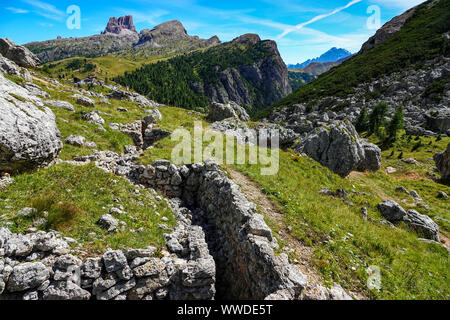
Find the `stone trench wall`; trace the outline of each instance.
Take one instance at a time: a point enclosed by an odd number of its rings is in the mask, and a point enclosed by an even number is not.
[[[247,200],[236,184],[228,178],[215,162],[209,161],[199,164],[177,167],[167,161],[157,161],[142,172],[140,182],[148,186],[161,191],[167,196],[181,198],[185,206],[190,208],[194,214],[192,220],[194,224],[200,225],[205,232],[210,251],[216,261],[216,299],[294,299],[299,297],[306,284],[306,279],[295,266],[290,264],[285,254],[278,256],[273,251],[279,247],[271,231],[264,221],[263,216],[256,213],[256,206]],[[169,249],[173,249],[170,244],[176,244],[179,239],[175,237],[169,244]]]
[[[146,300],[161,299],[184,300],[239,299],[297,299],[306,285],[305,278],[296,267],[290,264],[285,254],[275,255],[274,251],[278,245],[262,216],[255,213],[255,205],[247,201],[237,185],[227,177],[212,160],[201,164],[177,167],[166,161],[158,161],[147,167],[132,164],[133,155],[121,158],[114,154],[101,152],[84,161],[95,161],[98,166],[129,178],[134,182],[160,191],[170,199],[169,203],[179,223],[172,233],[165,235],[168,252],[163,250],[162,255],[155,255],[155,248],[107,251],[101,257],[80,259],[82,247],[73,250],[68,244],[76,240],[65,238],[55,231],[46,233],[41,231],[24,235],[11,233],[7,228],[0,228],[0,300],[16,299],[33,300]]]
[[[83,262],[77,255],[78,251],[70,249],[67,241],[56,232],[40,232],[23,235],[11,233],[7,228],[0,228],[0,300],[87,300],[91,299],[104,300],[149,300],[160,299],[183,300],[212,300],[215,295],[215,263],[208,250],[203,231],[200,227],[191,225],[185,215],[192,214],[187,210],[179,210],[177,204],[173,203],[174,209],[180,222],[174,232],[183,238],[183,243],[178,243],[179,255],[163,251],[162,256],[155,256],[155,248],[107,251],[100,257],[87,259]]]

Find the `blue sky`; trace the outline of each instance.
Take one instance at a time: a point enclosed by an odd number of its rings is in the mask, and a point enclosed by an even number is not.
[[[54,39],[59,35],[63,37],[80,37],[99,33],[104,30],[110,16],[133,15],[137,29],[151,28],[160,23],[174,19],[180,20],[185,26],[189,34],[207,38],[216,35],[223,41],[228,41],[244,33],[257,33],[264,39],[276,40],[285,63],[297,63],[320,55],[332,47],[341,47],[356,53],[365,41],[376,31],[368,26],[367,20],[374,14],[373,10],[368,13],[368,8],[375,5],[379,8],[381,25],[407,9],[424,1],[422,0],[240,0],[217,1],[213,0],[123,0],[119,1],[111,0],[0,0],[0,37],[7,37],[20,44],[35,41]],[[66,21],[69,16],[66,12],[69,5],[78,5],[81,10],[81,28],[72,30],[66,28]]]

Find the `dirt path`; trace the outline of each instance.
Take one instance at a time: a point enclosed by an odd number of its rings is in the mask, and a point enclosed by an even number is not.
[[[277,234],[279,238],[288,244],[290,249],[293,249],[297,260],[296,264],[302,273],[307,276],[308,283],[308,287],[313,287],[317,285],[323,285],[324,281],[322,276],[316,269],[312,262],[314,255],[310,248],[301,243],[301,242],[291,235],[286,225],[283,220],[283,214],[280,209],[267,198],[260,190],[257,184],[245,175],[228,166],[227,170],[234,182],[239,185],[249,201],[255,203],[260,211],[274,223],[277,225],[278,230]],[[361,300],[367,299],[366,297],[360,293],[351,292],[350,294]]]

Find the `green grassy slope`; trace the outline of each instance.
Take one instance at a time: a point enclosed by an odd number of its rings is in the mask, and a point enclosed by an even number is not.
[[[435,138],[422,138],[423,146],[413,152],[411,143],[403,135],[391,149],[383,151],[383,165],[381,170],[376,173],[359,173],[345,179],[340,177],[311,159],[296,156],[288,152],[280,152],[280,172],[275,176],[261,176],[261,165],[234,165],[233,168],[245,174],[258,184],[261,189],[274,203],[278,204],[284,214],[284,231],[311,248],[314,253],[313,264],[329,284],[336,282],[348,289],[360,292],[372,299],[450,299],[450,262],[447,251],[438,245],[422,243],[418,241],[419,235],[402,223],[396,229],[363,220],[360,209],[367,206],[369,216],[377,221],[384,220],[375,205],[387,199],[394,199],[406,209],[412,208],[423,214],[450,220],[449,201],[436,198],[439,191],[450,193],[450,188],[432,181],[428,175],[433,172],[434,162],[430,159],[434,153],[445,148],[450,138],[444,138],[437,142]],[[163,128],[172,129],[180,125],[192,131],[194,121],[199,120],[199,116],[176,108],[163,107],[161,111],[165,119],[161,124]],[[177,143],[168,138],[157,143],[154,148],[146,151],[140,158],[141,163],[148,164],[159,158],[170,159],[172,150]],[[382,274],[382,290],[368,290],[366,283],[369,276],[366,270],[371,265],[379,266]],[[342,188],[350,192],[350,199],[353,205],[349,205],[342,200],[320,195],[318,190],[328,188],[333,191]],[[410,196],[394,191],[399,186],[403,186],[410,190],[417,190],[431,210],[420,207]],[[435,220],[440,226],[443,240],[450,238],[450,225],[442,220]],[[405,157],[411,157],[419,161],[418,165],[408,165],[397,159],[401,151]],[[395,167],[397,172],[389,176],[384,170],[389,166]],[[352,189],[360,194],[351,193]],[[394,149],[394,156],[390,156]]]
[[[320,98],[334,95],[341,96],[353,93],[353,88],[361,83],[401,70],[418,67],[423,61],[431,59],[441,55],[450,56],[450,40],[442,35],[450,30],[450,0],[441,0],[429,9],[430,0],[420,6],[414,16],[408,20],[402,30],[380,45],[364,54],[353,57],[329,72],[322,75],[316,80],[276,103],[272,108],[279,108],[307,102]]]

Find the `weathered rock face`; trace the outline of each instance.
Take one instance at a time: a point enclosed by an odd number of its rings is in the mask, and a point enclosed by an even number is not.
[[[38,66],[40,63],[39,59],[28,49],[25,47],[17,45],[11,40],[7,38],[6,39],[0,38],[0,54],[14,62],[18,65],[22,67],[34,68]]]
[[[305,153],[340,176],[345,177],[351,172],[355,170],[365,171],[366,170],[377,171],[381,166],[381,150],[376,146],[361,140],[352,124],[344,122],[338,122],[330,127],[323,127],[316,130],[316,132],[308,136],[295,147],[296,152]]]
[[[19,86],[5,78],[0,73],[0,106],[2,111],[0,114],[0,171],[14,173],[20,171],[33,169],[39,166],[47,164],[57,157],[62,148],[61,136],[59,131],[56,126],[55,117],[51,110],[43,106],[42,101],[29,93],[25,88]]]
[[[417,231],[420,235],[421,234],[427,239],[439,242],[439,227],[429,216],[423,215],[414,210],[408,210],[407,214],[405,218],[410,227]]]
[[[213,103],[209,106],[209,113],[206,120],[213,122],[220,121],[231,118],[243,121],[250,121],[250,118],[245,109],[233,102],[227,104]]]
[[[361,51],[357,54],[363,54],[369,50],[374,48],[390,38],[402,29],[408,19],[413,16],[416,11],[417,7],[414,7],[404,13],[400,15],[395,17],[380,28],[373,37],[370,38],[367,42],[363,44]]]
[[[280,123],[300,134],[306,134],[313,130],[324,125],[328,125],[336,120],[348,120],[354,123],[359,115],[363,106],[367,107],[369,114],[376,104],[383,102],[389,105],[389,115],[393,115],[397,106],[404,105],[404,111],[405,129],[407,134],[429,136],[440,134],[449,134],[450,118],[450,112],[448,108],[450,104],[450,84],[445,84],[442,88],[442,92],[429,94],[427,90],[434,82],[447,79],[450,75],[450,57],[439,57],[430,61],[426,61],[420,69],[399,71],[369,82],[363,83],[351,89],[355,92],[343,97],[331,96],[326,96],[308,103],[297,104],[280,110],[276,110],[268,117],[269,121]]]
[[[249,105],[261,108],[272,104],[291,93],[292,91],[289,81],[287,68],[280,55],[276,42],[272,41],[263,41],[256,35],[244,35],[236,39],[231,43],[250,46],[260,46],[269,53],[251,65],[241,65],[216,72],[221,82],[208,83],[208,79],[203,79],[203,84],[192,84],[192,86],[198,93],[203,94],[208,97],[211,101],[225,104],[233,101],[242,106]],[[250,83],[251,87],[247,84]]]
[[[182,23],[177,20],[173,20],[161,24],[155,27],[151,30],[146,29],[141,31],[140,38],[140,43],[148,41],[150,42],[157,41],[161,38],[168,37],[173,38],[187,38],[189,37],[186,30],[182,24]]]
[[[392,222],[396,222],[403,221],[407,214],[405,210],[397,203],[396,202],[391,200],[387,200],[379,204],[378,207],[382,214],[388,221]]]
[[[136,29],[133,22],[133,17],[130,15],[129,15],[117,18],[115,17],[111,17],[103,34],[111,33],[120,35],[124,34],[137,33]]]
[[[31,81],[31,76],[30,72],[26,69],[18,66],[17,64],[10,60],[4,57],[0,54],[0,72],[13,76],[21,77],[27,81]]]
[[[449,185],[450,185],[450,144],[449,144],[444,152],[437,153],[434,157],[435,162],[439,172],[440,172],[441,176],[443,182]]]
[[[443,133],[450,133],[450,108],[447,108],[443,109],[437,109],[428,111],[425,115],[426,124],[426,128],[434,132]]]

